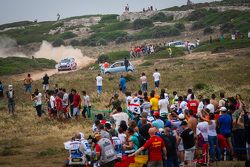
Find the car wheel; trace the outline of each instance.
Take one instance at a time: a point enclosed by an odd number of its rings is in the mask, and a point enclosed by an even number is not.
[[[105,74],[109,74],[108,75],[112,73],[108,72],[105,72]]]
[[[128,71],[129,73],[133,72],[133,71],[129,69]]]
[[[190,46],[190,49],[193,50],[194,48],[194,46]]]

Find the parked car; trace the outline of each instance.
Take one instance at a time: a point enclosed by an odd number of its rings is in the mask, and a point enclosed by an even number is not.
[[[68,58],[61,60],[59,64],[58,65],[58,71],[69,70],[75,70],[77,68],[77,64],[74,58]]]
[[[173,42],[169,42],[167,45],[167,46],[172,47],[180,47],[185,48],[185,43],[182,41],[175,41]],[[195,48],[197,46],[193,43],[190,43],[189,41],[189,46],[191,50]]]
[[[116,62],[109,66],[109,67],[105,69],[104,70],[102,66],[100,67],[104,74],[110,74],[122,72],[126,72],[125,68],[124,63],[123,61],[119,61],[117,62]],[[133,72],[135,69],[131,62],[128,63],[130,63],[128,67],[128,72]]]

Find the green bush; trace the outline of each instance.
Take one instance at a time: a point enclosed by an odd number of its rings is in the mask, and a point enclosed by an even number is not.
[[[60,35],[60,38],[64,39],[68,39],[76,37],[77,35],[72,32],[68,31],[69,32],[65,32]]]
[[[234,24],[230,23],[224,23],[226,24],[222,24],[220,28],[220,31],[224,33],[232,32],[233,31],[235,27]]]
[[[100,39],[96,42],[97,47],[98,46],[103,45],[107,45],[107,41],[105,39],[102,38]]]
[[[103,15],[101,18],[100,23],[111,23],[117,21],[118,21],[117,18],[118,15],[116,14],[111,14],[107,15]]]
[[[55,40],[52,44],[53,47],[60,47],[60,46],[65,44],[63,39],[59,38]]]
[[[51,69],[55,68],[56,62],[53,60],[44,59],[44,58],[33,59],[18,57],[9,57],[7,58],[0,58],[0,76],[3,75],[9,75],[18,74],[30,71],[36,69],[48,68]]]
[[[98,64],[106,62],[110,62],[110,59],[108,55],[103,54],[99,56],[97,60],[97,62]]]
[[[129,58],[130,54],[129,55],[129,51],[119,51],[115,52],[111,52],[107,54],[111,62],[112,60],[112,62],[118,60],[122,60],[126,57],[127,58]]]
[[[127,41],[125,37],[118,37],[117,39],[116,37],[115,43],[118,44],[125,43]]]
[[[34,22],[28,21],[19,21],[21,22],[16,22],[5,24],[0,25],[0,30],[2,30],[6,28],[18,27],[22,26],[26,26],[34,24]]]
[[[153,24],[152,20],[148,19],[136,19],[133,23],[133,29],[137,30],[140,29],[147,27],[152,27],[153,25]]]
[[[207,10],[205,9],[199,9],[197,10],[192,11],[189,15],[188,18],[189,21],[196,21],[201,19],[206,16]]]
[[[81,44],[80,41],[79,41],[75,39],[74,39],[70,41],[70,45],[75,46],[79,46]]]
[[[210,27],[206,27],[203,32],[205,36],[206,35],[214,33],[214,30]]]
[[[169,54],[167,50],[167,49],[163,50],[162,50],[158,52],[156,52],[150,55],[145,57],[145,60],[160,59],[170,58]],[[176,57],[183,56],[185,54],[183,48],[176,48],[175,47],[171,48],[172,50],[172,56],[170,57]]]
[[[205,27],[204,23],[203,23],[199,21],[195,22],[192,24],[192,30],[196,30],[201,29]]]
[[[174,26],[176,28],[180,30],[180,31],[184,31],[185,29],[185,25],[182,23],[175,23]]]
[[[208,89],[209,87],[207,84],[203,83],[198,83],[194,85],[194,89],[195,91]]]
[[[158,38],[170,36],[175,36],[180,35],[180,31],[176,28],[172,27],[172,28],[168,26],[164,26],[166,27],[155,27],[152,33],[152,37],[154,38]]]
[[[117,30],[117,31],[106,32],[102,32],[96,33],[90,36],[89,39],[91,39],[95,41],[98,41],[100,39],[104,39],[109,42],[112,41],[116,40],[117,37],[125,37],[127,34],[127,32]]]
[[[104,26],[103,27],[101,30],[102,31],[108,32],[118,30],[122,30],[127,29],[132,25],[127,21],[119,21],[121,22],[117,22],[109,24],[108,24]]]
[[[156,21],[164,22],[168,21],[172,21],[173,20],[173,16],[172,15],[170,16],[165,15],[163,12],[160,12],[156,14],[150,18],[151,20]]]

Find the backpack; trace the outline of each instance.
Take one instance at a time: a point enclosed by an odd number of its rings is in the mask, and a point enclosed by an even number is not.
[[[146,142],[146,140],[143,136],[138,133],[138,134],[137,138],[139,142],[139,147],[138,145],[139,148],[143,146]]]

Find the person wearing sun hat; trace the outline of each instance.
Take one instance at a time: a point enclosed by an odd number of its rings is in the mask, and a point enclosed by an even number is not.
[[[164,128],[164,123],[160,118],[160,113],[158,112],[154,112],[154,115],[155,121],[152,122],[152,126],[157,128],[159,131],[160,128]]]

